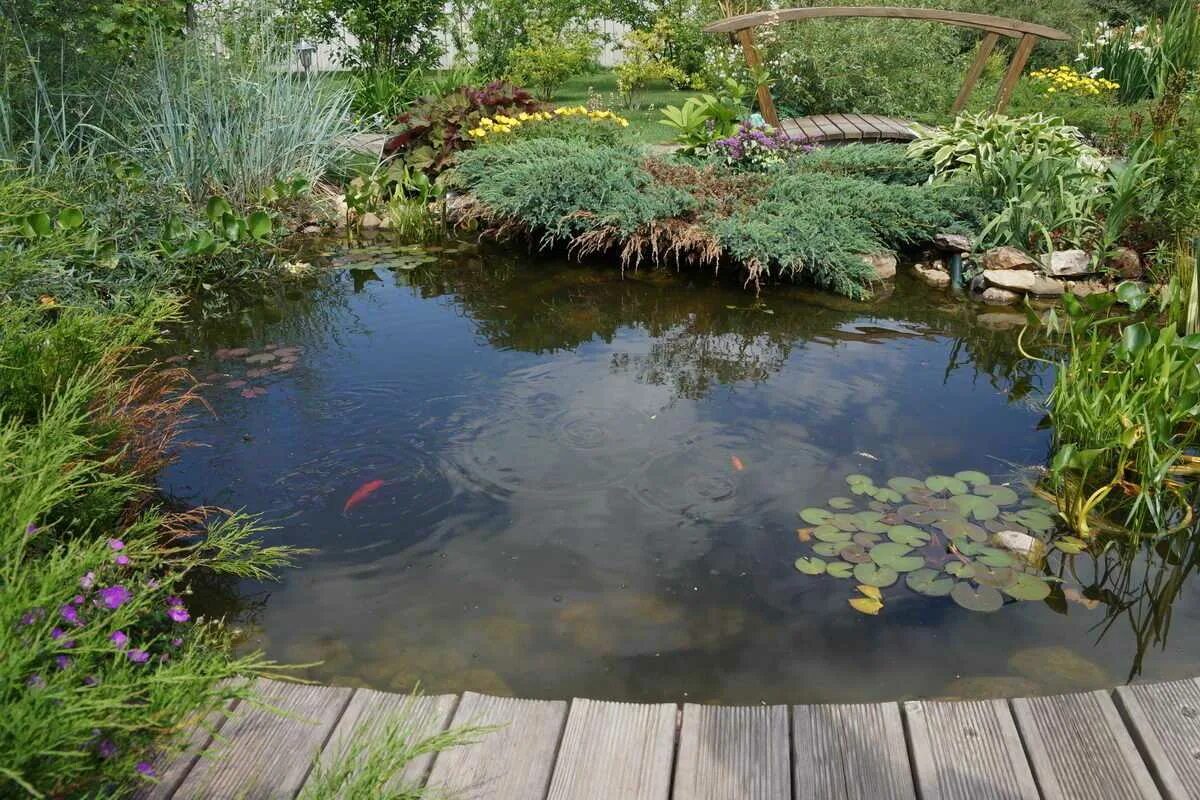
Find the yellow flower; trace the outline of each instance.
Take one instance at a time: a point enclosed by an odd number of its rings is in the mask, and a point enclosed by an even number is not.
[[[477,127],[469,131],[470,135],[475,138],[482,138],[487,135],[487,131],[481,127]]]

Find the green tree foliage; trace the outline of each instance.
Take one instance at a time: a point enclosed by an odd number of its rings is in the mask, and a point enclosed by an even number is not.
[[[441,36],[447,21],[443,3],[438,0],[293,0],[292,13],[304,29],[324,41],[342,41],[347,33],[357,42],[344,48],[338,53],[344,65],[357,70],[388,69],[404,74],[416,68],[430,68],[436,65],[444,50]]]
[[[569,78],[585,71],[594,65],[598,50],[595,35],[587,29],[571,29],[556,31],[544,22],[537,21],[530,26],[528,43],[515,47],[510,53],[512,76],[517,83],[536,90],[540,99],[547,101],[552,100],[556,90]]]

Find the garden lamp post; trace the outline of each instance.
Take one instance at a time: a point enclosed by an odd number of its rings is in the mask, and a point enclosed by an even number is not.
[[[301,39],[295,46],[295,52],[306,76],[307,76],[312,65],[314,54],[316,53],[317,47],[312,43],[305,39]]]

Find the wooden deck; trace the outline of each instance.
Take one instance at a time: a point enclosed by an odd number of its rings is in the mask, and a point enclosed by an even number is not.
[[[831,114],[782,119],[780,125],[787,134],[794,138],[802,138],[814,143],[834,143],[896,141],[904,142],[914,140],[917,135],[908,121],[871,114]]]
[[[476,743],[412,762],[403,778],[441,788],[446,797],[467,800],[1042,800],[1123,800],[1200,798],[1200,679],[1067,695],[1014,700],[940,701],[847,705],[729,707],[664,704],[645,705],[576,699],[570,702],[500,698],[471,693],[418,698],[419,719],[429,732],[466,724],[502,726]],[[401,710],[405,697],[370,690],[305,686],[261,680],[258,694],[284,715],[243,703],[216,721],[216,737],[197,731],[188,753],[160,767],[162,782],[141,796],[148,799],[274,800],[296,797],[310,778],[313,761],[337,759],[353,731],[375,731]]]

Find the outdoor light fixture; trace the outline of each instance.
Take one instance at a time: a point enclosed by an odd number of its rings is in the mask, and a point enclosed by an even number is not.
[[[311,68],[314,56],[318,47],[305,39],[301,39],[295,46],[295,52],[306,75]]]

